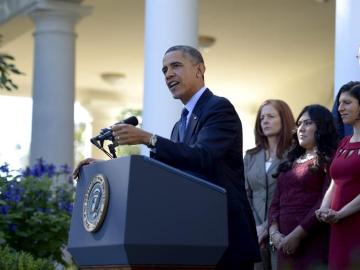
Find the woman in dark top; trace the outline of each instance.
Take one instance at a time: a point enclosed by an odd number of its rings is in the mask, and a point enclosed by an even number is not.
[[[327,259],[329,235],[329,227],[320,222],[316,219],[315,212],[319,207],[325,192],[329,185],[330,179],[328,175],[328,169],[333,155],[337,146],[338,139],[331,112],[321,105],[309,105],[303,109],[296,121],[297,127],[293,145],[287,156],[287,160],[279,165],[277,186],[269,212],[270,238],[274,247],[278,249],[278,269],[313,269],[314,267],[327,264]]]

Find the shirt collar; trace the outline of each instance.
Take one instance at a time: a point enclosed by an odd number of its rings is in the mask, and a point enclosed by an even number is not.
[[[192,112],[201,96],[205,91],[207,88],[208,87],[204,86],[193,95],[189,101],[185,106],[186,108],[189,112],[187,116],[187,121],[189,118],[189,117],[192,113]]]

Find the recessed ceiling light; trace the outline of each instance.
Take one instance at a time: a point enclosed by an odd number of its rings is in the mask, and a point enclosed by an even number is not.
[[[113,86],[117,86],[118,87],[122,85],[126,77],[127,76],[123,73],[111,72],[105,72],[101,74],[101,78],[107,83]]]
[[[199,48],[205,51],[209,50],[211,46],[212,47],[215,44],[216,40],[214,37],[206,35],[200,35],[198,39],[198,42]]]

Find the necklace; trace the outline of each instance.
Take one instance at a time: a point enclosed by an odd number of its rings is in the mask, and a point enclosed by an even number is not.
[[[307,152],[305,153],[299,157],[296,161],[298,163],[303,163],[307,161],[315,158],[316,156],[315,152]]]

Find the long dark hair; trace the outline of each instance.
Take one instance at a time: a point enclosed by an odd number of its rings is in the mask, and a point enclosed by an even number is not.
[[[269,105],[273,106],[278,113],[280,117],[281,123],[281,129],[278,135],[277,156],[280,160],[282,158],[284,153],[288,150],[291,145],[292,141],[292,132],[295,126],[295,121],[292,113],[290,108],[287,103],[281,100],[277,99],[270,99],[264,101],[259,108],[257,113],[254,132],[255,136],[255,147],[246,152],[250,154],[254,154],[258,152],[262,149],[268,149],[268,142],[267,138],[264,134],[261,127],[261,111],[264,106]]]
[[[315,137],[316,153],[316,159],[313,165],[310,166],[311,171],[327,170],[331,162],[333,156],[336,150],[339,140],[336,130],[333,117],[331,113],[328,109],[321,105],[313,104],[314,105],[309,105],[303,108],[298,117],[295,123],[297,123],[303,114],[307,112],[309,114],[310,118],[316,125]],[[300,146],[297,136],[297,132],[294,132],[293,137],[293,143],[290,151],[287,156],[287,160],[280,164],[277,173],[273,176],[277,177],[281,172],[285,172],[291,169],[296,159],[305,153],[306,150]]]

